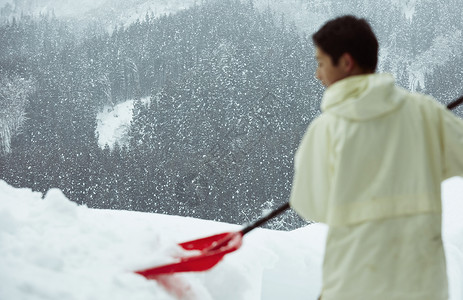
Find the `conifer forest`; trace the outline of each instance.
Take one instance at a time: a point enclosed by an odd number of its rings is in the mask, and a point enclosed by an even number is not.
[[[272,209],[288,200],[292,179],[294,153],[307,126],[318,114],[323,88],[314,76],[316,66],[311,34],[298,27],[288,15],[273,9],[257,7],[257,1],[222,0],[202,1],[176,13],[158,16],[148,12],[130,24],[113,26],[109,31],[95,21],[79,26],[69,20],[46,14],[5,19],[0,25],[0,178],[12,185],[45,193],[51,188],[59,188],[73,201],[95,208],[133,210],[195,217],[239,224],[255,220],[265,209]],[[462,13],[457,0],[443,3],[421,0],[414,11],[413,18],[407,17],[399,7],[378,2],[352,1],[351,9],[370,19],[380,41],[380,72],[393,72],[398,83],[406,88],[429,94],[445,104],[463,95]],[[125,138],[112,146],[98,145],[97,114],[127,100],[134,100],[133,116]],[[275,229],[293,229],[305,223],[294,214],[288,214],[269,225]],[[305,6],[316,16],[341,13],[339,1],[326,1],[328,6]]]

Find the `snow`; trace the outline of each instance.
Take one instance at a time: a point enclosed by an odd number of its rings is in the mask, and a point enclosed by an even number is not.
[[[11,4],[14,2],[11,0],[0,0],[0,7],[4,7],[5,5],[9,3]]]
[[[416,9],[416,8],[420,3],[421,0],[410,0],[406,1],[398,0],[391,0],[391,4],[399,8],[402,12],[406,19],[410,22],[411,22],[414,16]]]
[[[423,52],[414,59],[410,66],[409,75],[409,88],[411,91],[415,91],[419,88],[424,89],[426,76],[432,75],[435,69],[440,66],[443,66],[459,53],[463,40],[463,36],[461,31],[458,30],[453,32],[449,32],[444,35],[440,35],[435,38],[430,48]]]
[[[137,21],[138,19],[143,20],[147,14],[156,16],[169,15],[189,8],[196,5],[197,0],[149,0],[145,1],[135,0],[82,0],[78,1],[72,0],[23,0],[19,1],[5,0],[0,0],[0,10],[8,3],[13,7],[14,13],[9,16],[10,20],[13,16],[18,17],[22,14],[36,16],[42,14],[52,13],[59,18],[67,18],[90,21],[99,20],[106,24],[109,32],[113,30],[115,25],[119,26],[122,25],[127,26]]]
[[[83,14],[99,7],[107,0],[79,0],[81,1],[65,0],[60,1],[52,0],[16,1],[8,0],[4,0],[0,2],[0,8],[8,3],[12,5],[19,12],[36,15],[53,11],[57,16],[66,16]]]
[[[128,144],[128,132],[133,116],[133,108],[136,100],[129,100],[113,106],[105,106],[101,112],[97,114],[97,125],[96,132],[97,132],[99,147],[104,148],[106,144],[112,149],[115,143],[118,142],[120,146]],[[150,97],[146,97],[139,100],[146,104],[149,102]]]
[[[209,271],[194,273],[183,273],[165,277],[160,281],[148,280],[132,272],[134,271],[169,262],[182,251],[175,245],[179,242],[207,236],[216,233],[239,230],[242,226],[190,218],[138,212],[90,209],[70,201],[57,189],[51,189],[45,195],[26,189],[17,189],[0,180],[0,281],[2,285],[0,299],[45,299],[49,300],[74,299],[202,299],[246,300],[263,299],[317,299],[321,285],[321,265],[327,228],[321,224],[314,224],[289,232],[257,229],[246,235],[240,249],[227,255],[224,260]],[[463,178],[455,177],[443,182],[443,235],[447,258],[451,300],[463,300],[463,226],[461,222],[463,186]],[[168,291],[168,287],[184,293],[175,295]]]

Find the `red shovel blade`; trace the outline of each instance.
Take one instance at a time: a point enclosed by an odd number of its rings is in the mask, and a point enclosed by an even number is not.
[[[242,243],[242,232],[236,232],[232,233],[223,233],[204,238],[185,242],[178,245],[187,250],[195,250],[200,252],[183,257],[179,257],[177,262],[134,272],[141,275],[148,279],[155,279],[158,275],[181,272],[195,272],[208,270],[217,264],[225,255],[238,249]]]

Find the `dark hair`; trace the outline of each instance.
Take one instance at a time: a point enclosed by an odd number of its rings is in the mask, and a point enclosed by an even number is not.
[[[334,65],[337,65],[342,54],[349,53],[355,60],[360,67],[366,71],[375,72],[378,59],[378,42],[372,29],[365,19],[360,19],[350,15],[346,15],[329,21],[322,26],[312,37],[314,44],[330,56]]]

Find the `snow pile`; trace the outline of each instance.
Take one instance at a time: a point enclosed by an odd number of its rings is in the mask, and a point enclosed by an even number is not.
[[[97,210],[78,205],[68,200],[59,189],[51,189],[45,196],[27,189],[17,189],[0,180],[0,281],[2,285],[0,299],[108,299],[197,299],[204,300],[213,299],[236,300],[317,299],[321,284],[321,264],[327,227],[317,223],[291,232],[257,229],[245,236],[242,247],[238,251],[228,254],[223,261],[209,271],[198,273],[184,273],[165,277],[162,281],[147,280],[131,271],[171,262],[180,249],[175,245],[180,242],[223,232],[240,230],[241,226],[182,217],[124,211]],[[444,211],[444,238],[448,260],[451,300],[463,300],[463,226],[461,222],[463,186],[463,178],[453,178],[443,183]],[[166,291],[169,286],[175,288],[177,296]]]
[[[148,299],[149,297],[159,299],[170,299],[164,291],[133,275],[126,271],[142,264],[142,256],[150,257],[153,262],[155,257],[159,261],[167,258],[167,253],[163,253],[162,244],[157,234],[147,237],[148,231],[134,232],[135,227],[128,227],[116,220],[109,214],[95,214],[85,207],[80,207],[66,199],[59,190],[50,190],[42,201],[40,194],[28,192],[27,190],[14,190],[1,181],[0,232],[0,280],[2,284],[0,299],[95,299],[99,298],[128,299]],[[150,255],[148,247],[140,248],[141,243],[146,243],[155,250],[156,256]],[[147,238],[144,242],[139,238]]]
[[[463,178],[455,177],[444,182],[442,194],[443,200],[443,237],[447,261],[447,271],[449,279],[450,293],[450,300],[459,300],[463,299],[463,224],[462,220],[463,210]]]

